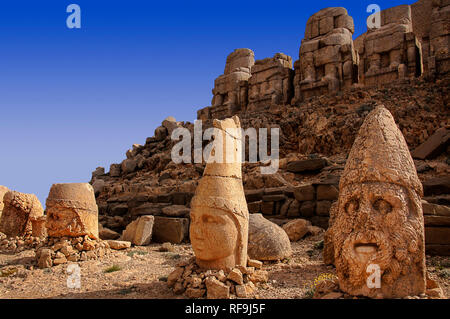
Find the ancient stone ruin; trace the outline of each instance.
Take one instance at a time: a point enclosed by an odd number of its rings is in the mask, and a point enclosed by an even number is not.
[[[299,55],[299,60],[295,62],[295,77],[294,81],[295,91],[294,105],[304,99],[314,96],[336,92],[350,87],[358,81],[357,64],[358,66],[358,56],[353,46],[352,35],[354,31],[353,19],[347,13],[346,8],[327,8],[321,10],[313,15],[309,18],[306,27],[305,36],[301,43]]]
[[[356,45],[360,57],[359,70],[362,82],[368,85],[376,85],[410,77],[419,76],[423,73],[423,69],[421,43],[414,33],[412,20],[411,9],[410,5],[402,5],[381,11],[381,24],[380,28],[369,29],[366,33],[362,35],[355,40]]]
[[[351,150],[340,183],[340,194],[332,224],[329,228],[325,250],[325,260],[334,258],[340,289],[353,295],[362,295],[372,297],[395,298],[424,293],[426,288],[423,216],[420,199],[423,193],[422,185],[419,180],[410,154],[403,136],[397,127],[391,113],[380,105],[368,115],[362,126]],[[370,264],[380,269],[381,287],[369,287],[366,280],[372,271],[368,271]],[[333,252],[334,256],[327,255]]]
[[[368,30],[353,41],[352,36],[355,31],[353,20],[344,7],[325,8],[312,15],[307,21],[305,33],[300,46],[299,58],[294,64],[294,73],[292,69],[292,58],[279,52],[274,57],[254,61],[254,52],[249,49],[237,49],[227,57],[225,73],[215,80],[212,105],[198,111],[198,119],[222,119],[244,111],[255,112],[280,104],[300,105],[305,99],[326,94],[333,94],[357,87],[381,86],[392,82],[417,78],[423,75],[428,78],[441,77],[449,72],[449,4],[445,1],[421,0],[411,5],[401,5],[380,11],[380,26]]]
[[[215,79],[213,92],[212,106],[198,112],[199,119],[204,118],[223,118],[234,114],[246,106],[248,98],[248,80],[251,75],[250,71],[255,62],[253,50],[248,49],[237,49],[227,56],[224,74]]]
[[[292,97],[293,93],[292,81],[294,74],[292,67],[292,58],[282,53],[276,53],[273,58],[268,58],[261,60],[256,60],[254,65],[251,68],[251,76],[248,81],[248,104],[247,109],[251,111],[256,111],[267,107],[271,105],[278,105],[288,103]]]
[[[219,154],[219,147],[223,148],[222,162],[207,162],[203,176],[199,183],[191,203],[191,213],[190,237],[192,246],[196,256],[196,262],[203,269],[224,269],[247,265],[248,221],[248,212],[242,182],[240,145],[241,143],[241,135],[239,118],[235,117],[220,121],[213,121],[217,136],[221,134],[223,143],[219,143],[211,150],[211,156]],[[228,158],[232,159],[227,163]]]

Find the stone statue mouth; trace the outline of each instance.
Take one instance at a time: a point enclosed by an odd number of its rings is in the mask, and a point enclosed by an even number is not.
[[[377,243],[355,243],[354,246],[354,250],[357,256],[362,259],[366,260],[373,255],[377,253],[379,247]]]

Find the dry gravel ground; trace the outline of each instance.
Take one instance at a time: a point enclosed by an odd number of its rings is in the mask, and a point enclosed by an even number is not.
[[[144,247],[133,247],[124,251],[115,251],[100,260],[78,262],[81,269],[81,288],[67,288],[67,264],[55,266],[50,269],[40,269],[34,268],[34,252],[30,250],[15,254],[0,253],[0,298],[127,298],[131,299],[144,298],[184,298],[174,294],[167,286],[165,281],[177,262],[182,259],[191,257],[193,252],[189,244],[173,245],[173,252],[159,252],[161,244],[154,244]],[[334,267],[323,265],[320,243],[324,235],[317,235],[292,244],[293,256],[287,260],[281,262],[264,264],[264,269],[269,271],[269,283],[258,289],[256,298],[306,298],[311,297],[309,287],[318,276],[325,274],[335,274]],[[446,295],[450,297],[450,257],[428,257],[427,262],[428,270],[432,277],[438,280]],[[116,271],[105,272],[113,266]]]

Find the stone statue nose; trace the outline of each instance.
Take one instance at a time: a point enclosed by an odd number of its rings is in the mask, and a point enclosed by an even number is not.
[[[360,210],[358,216],[358,220],[360,225],[364,225],[367,229],[373,229],[374,210],[370,202],[366,200],[365,200],[360,203]]]

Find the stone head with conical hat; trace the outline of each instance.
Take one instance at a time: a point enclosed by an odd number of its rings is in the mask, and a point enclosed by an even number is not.
[[[350,152],[340,183],[340,192],[333,223],[328,231],[334,251],[334,260],[341,290],[350,294],[389,298],[417,295],[425,291],[425,265],[423,216],[421,204],[422,185],[417,175],[415,167],[404,138],[397,126],[390,112],[382,106],[378,106],[367,117],[361,127]]]
[[[232,268],[238,265],[246,266],[247,258],[248,228],[248,211],[243,188],[241,174],[241,134],[239,118],[236,116],[222,121],[215,120],[213,125],[216,129],[215,138],[216,143],[211,153],[217,156],[218,150],[222,150],[223,162],[218,158],[214,161],[208,161],[202,177],[191,202],[191,212],[190,237],[192,246],[196,256],[196,261],[199,266],[206,269],[223,269]]]

